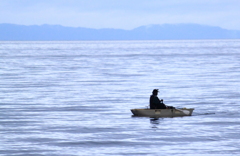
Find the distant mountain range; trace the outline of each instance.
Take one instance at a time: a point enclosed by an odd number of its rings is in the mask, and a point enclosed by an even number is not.
[[[131,30],[115,29],[108,28],[102,29],[97,29],[78,27],[66,27],[59,25],[40,25],[42,26],[35,25],[27,26],[23,25],[7,24],[0,24],[0,40],[5,41],[31,41],[29,40],[38,41],[63,40],[171,40],[194,39],[240,39],[240,30],[231,30],[223,29],[219,27],[208,26],[195,24],[172,24],[154,25],[142,26]]]

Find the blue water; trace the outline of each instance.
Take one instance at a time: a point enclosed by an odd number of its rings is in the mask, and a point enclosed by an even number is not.
[[[6,156],[61,156],[108,155],[194,155],[240,155],[240,88],[240,40],[188,40],[184,41],[96,41],[16,42],[0,41],[0,156]],[[148,104],[150,94],[155,87],[160,90],[159,98],[164,99],[165,104],[177,107],[195,108],[192,116],[188,117],[163,118],[155,119],[144,117],[133,117],[129,109],[134,108],[145,108]]]

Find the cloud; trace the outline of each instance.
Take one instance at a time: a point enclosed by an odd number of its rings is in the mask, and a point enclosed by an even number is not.
[[[194,23],[212,25],[230,29],[240,29],[240,21],[238,20],[240,13],[240,0],[195,0],[149,0],[148,1],[144,0],[33,0],[0,0],[0,23],[9,23],[30,25],[35,24],[41,25],[42,24],[60,24],[66,26],[101,28],[116,28],[131,29],[141,25],[171,23]]]

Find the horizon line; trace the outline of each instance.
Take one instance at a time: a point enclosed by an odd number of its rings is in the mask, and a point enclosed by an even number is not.
[[[13,25],[24,26],[46,26],[44,25],[51,26],[58,26],[72,28],[81,28],[94,29],[98,30],[103,29],[107,29],[124,30],[133,30],[140,27],[147,27],[156,26],[173,25],[194,25],[203,26],[219,28],[226,30],[240,31],[240,30],[234,29],[229,29],[223,28],[219,26],[208,25],[204,24],[192,23],[172,23],[156,24],[141,25],[139,26],[131,29],[117,28],[112,28],[108,27],[104,28],[94,28],[90,27],[76,26],[78,27],[74,26],[69,26],[58,24],[30,24],[30,25],[10,23],[0,23],[0,25],[5,24]]]

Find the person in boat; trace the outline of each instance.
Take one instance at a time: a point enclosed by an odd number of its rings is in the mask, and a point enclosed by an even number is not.
[[[167,106],[163,103],[163,99],[160,100],[157,95],[158,95],[158,91],[159,93],[158,89],[154,89],[152,92],[152,95],[150,97],[150,102],[149,100],[150,104],[150,109],[173,109],[175,108],[171,106]]]

